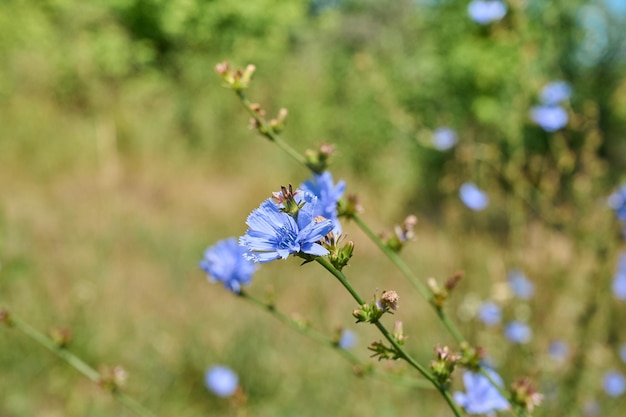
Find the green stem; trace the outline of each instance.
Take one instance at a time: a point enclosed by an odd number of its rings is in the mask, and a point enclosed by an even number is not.
[[[54,341],[25,322],[11,314],[8,323],[11,327],[15,328],[54,354],[96,384],[100,383],[101,379],[100,373],[81,359],[66,349],[55,344]],[[138,416],[145,417],[156,417],[153,413],[145,408],[133,398],[118,390],[112,390],[110,394]]]
[[[433,385],[442,395],[455,415],[461,417],[463,414],[450,395],[445,386],[439,383],[429,371],[421,365],[399,345],[395,339],[380,321],[375,321],[374,324],[385,338],[394,348],[399,356],[403,359],[430,381]],[[352,286],[345,275],[339,270],[334,267],[329,261],[322,257],[317,257],[316,261],[328,271],[333,274],[353,297],[361,307],[366,302],[356,291]]]
[[[260,128],[259,129],[260,133],[276,144],[291,157],[299,163],[310,169],[310,168],[305,158],[298,152],[286,143],[274,130],[267,122],[264,118],[260,116],[257,112],[252,109],[252,105],[240,89],[236,92],[242,104],[251,115],[259,124]]]
[[[239,294],[240,297],[267,312],[283,323],[302,334],[324,345],[332,348],[353,365],[363,369],[368,368],[367,372],[377,377],[384,378],[397,384],[421,389],[433,389],[434,387],[427,381],[403,378],[385,372],[381,372],[374,368],[369,368],[357,358],[357,357],[347,350],[339,347],[336,342],[319,332],[292,319],[280,311],[276,309],[274,305],[262,301],[254,297],[247,293],[243,292]]]
[[[466,341],[449,317],[443,308],[434,305],[431,301],[431,294],[424,284],[415,276],[411,270],[398,254],[385,245],[382,241],[356,213],[352,218],[359,227],[378,247],[391,261],[400,271],[403,275],[413,286],[430,304],[435,310],[438,316],[445,327],[459,344]]]

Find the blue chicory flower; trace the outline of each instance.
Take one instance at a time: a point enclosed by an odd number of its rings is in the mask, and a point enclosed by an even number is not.
[[[458,136],[454,130],[448,127],[440,127],[434,130],[432,140],[433,145],[436,149],[441,151],[445,151],[455,146],[458,140]]]
[[[305,193],[299,190],[295,192],[296,200],[301,207],[294,216],[281,211],[281,205],[270,198],[265,201],[248,216],[246,223],[249,227],[244,236],[240,237],[239,243],[247,249],[245,256],[254,262],[265,263],[281,258],[286,259],[289,255],[301,253],[317,256],[323,256],[328,254],[328,250],[318,243],[326,235],[333,230],[333,222],[329,219],[318,219],[316,213],[317,197],[309,193]]]
[[[500,323],[502,314],[501,309],[495,302],[491,301],[485,301],[480,307],[478,312],[478,316],[480,320],[488,326],[492,326]]]
[[[620,254],[617,264],[616,270],[613,281],[612,285],[612,289],[614,294],[617,299],[622,300],[626,300],[626,250]]]
[[[506,325],[505,330],[505,335],[511,342],[519,344],[526,344],[531,340],[532,336],[532,331],[528,325],[522,322],[518,321],[512,321]]]
[[[339,348],[346,350],[355,347],[358,341],[358,337],[355,332],[350,330],[344,329],[341,334],[338,344]]]
[[[519,298],[524,300],[528,300],[532,298],[534,294],[534,285],[526,276],[522,271],[515,269],[509,271],[508,275],[508,279],[509,285],[514,295]]]
[[[542,89],[541,94],[541,99],[544,105],[552,106],[557,105],[563,101],[568,100],[571,95],[572,91],[571,87],[567,82],[561,81],[555,81],[548,84]]]
[[[472,210],[477,211],[485,209],[489,203],[489,199],[487,194],[472,183],[465,183],[460,187],[459,194],[462,201],[466,206]]]
[[[548,351],[551,358],[558,362],[563,362],[568,357],[569,353],[569,347],[564,341],[558,340],[553,342],[549,345],[549,349]]]
[[[463,407],[468,414],[484,414],[496,411],[509,409],[509,403],[491,383],[486,377],[481,374],[468,371],[463,374],[463,381],[466,389],[466,393],[458,392],[454,392],[454,400],[459,406]],[[503,382],[499,375],[491,369],[487,369],[491,379],[500,386],[503,386]]]
[[[473,0],[468,6],[468,14],[474,21],[482,25],[485,25],[495,21],[501,20],[506,14],[507,9],[505,4],[498,0]]]
[[[619,357],[622,362],[626,363],[626,342],[619,347],[618,354]]]
[[[213,246],[205,250],[204,257],[200,262],[201,269],[205,271],[212,282],[222,282],[227,289],[236,293],[240,293],[242,285],[247,285],[251,282],[252,276],[258,267],[251,261],[244,257],[247,251],[246,249],[240,246],[235,238],[229,238],[218,242]]]
[[[220,397],[228,397],[232,395],[236,392],[239,382],[237,374],[231,369],[225,366],[217,365],[206,370],[204,381],[207,388],[216,395]]]
[[[539,125],[544,130],[548,132],[555,132],[565,127],[568,122],[568,115],[566,111],[559,106],[553,105],[543,105],[532,107],[530,115],[533,121]]]
[[[604,390],[609,396],[613,397],[617,397],[622,395],[626,390],[626,379],[622,373],[615,370],[605,373],[603,381],[603,386]]]
[[[614,210],[617,218],[621,221],[626,221],[626,185],[624,185],[616,191],[610,195],[607,202],[610,208]]]
[[[346,185],[342,179],[335,186],[331,173],[327,171],[315,176],[301,184],[300,189],[305,192],[311,193],[317,197],[316,216],[321,216],[332,221],[334,225],[333,231],[337,234],[342,232],[341,224],[338,219],[338,215],[337,206],[338,202],[344,194]]]

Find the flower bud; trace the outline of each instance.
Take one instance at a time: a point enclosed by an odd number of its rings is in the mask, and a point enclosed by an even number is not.
[[[440,384],[447,385],[450,381],[451,376],[457,364],[461,360],[461,356],[451,351],[449,347],[445,346],[438,346],[435,348],[436,358],[437,359],[432,361],[430,366],[433,373]]]
[[[0,308],[0,323],[3,323],[7,325],[7,326],[11,326],[12,324],[12,322],[11,317],[9,311],[3,308]]]
[[[305,158],[307,162],[307,166],[316,174],[320,174],[328,169],[331,161],[331,158],[334,153],[334,145],[328,144],[322,144],[318,150],[310,150],[305,151]]]
[[[287,109],[283,108],[281,108],[276,118],[270,120],[270,125],[274,131],[274,132],[279,133],[284,129],[285,123],[286,118],[288,113]]]
[[[338,216],[344,216],[342,217],[352,218],[357,214],[363,211],[360,201],[357,195],[351,194],[353,195],[348,195],[346,199],[340,200],[338,206]]]
[[[61,348],[64,348],[68,346],[72,338],[71,330],[67,328],[56,327],[51,329],[48,333],[55,345]]]
[[[99,383],[101,387],[108,391],[113,392],[117,391],[122,388],[126,383],[128,378],[128,374],[125,369],[120,366],[111,367],[104,365],[100,367],[100,379]]]
[[[534,407],[539,405],[543,399],[543,394],[536,392],[536,391],[530,379],[525,377],[517,380],[512,385],[511,390],[513,402],[519,404],[524,409],[529,412],[533,411]]]

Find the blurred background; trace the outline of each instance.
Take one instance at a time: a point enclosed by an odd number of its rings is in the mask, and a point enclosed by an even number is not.
[[[248,114],[214,72],[215,63],[225,60],[242,67],[252,62],[258,68],[247,94],[274,116],[281,106],[290,110],[284,137],[299,152],[328,142],[338,146],[331,172],[361,198],[365,219],[377,231],[390,230],[410,213],[418,216],[417,237],[402,253],[419,277],[443,281],[459,269],[466,273],[448,308],[468,339],[484,348],[506,382],[529,375],[546,397],[536,416],[622,416],[625,364],[619,355],[626,338],[621,321],[626,311],[616,285],[623,234],[606,199],[626,180],[626,3],[620,0],[507,0],[504,13],[490,14],[481,2],[446,0],[299,0],[235,2],[227,0],[4,0],[0,8],[0,303],[41,330],[61,325],[73,330],[72,350],[91,364],[121,365],[129,372],[128,391],[158,415],[341,416],[451,415],[437,393],[355,376],[340,356],[302,336],[208,280],[198,266],[205,248],[220,239],[244,234],[246,215],[281,185],[302,183],[310,174],[248,127]],[[0,416],[90,416],[131,415],[100,389],[15,330],[0,329]],[[380,337],[366,325],[353,325],[353,302],[321,268],[291,259],[264,265],[248,290],[262,298],[272,292],[278,309],[305,319],[330,336],[342,325],[359,335],[353,353],[369,362],[367,346]],[[362,295],[393,288],[400,294],[400,310],[387,321],[403,320],[409,351],[427,365],[436,344],[454,344],[429,307],[352,223],[343,227],[356,245],[354,260],[345,271]],[[213,364],[226,364],[238,373],[247,403],[238,405],[212,395],[203,384],[204,371]],[[498,307],[497,321],[481,315],[486,301]],[[400,375],[406,370],[402,364],[383,362],[376,365]],[[566,83],[557,99],[544,88],[556,82]],[[525,325],[532,334],[512,335],[510,323]]]

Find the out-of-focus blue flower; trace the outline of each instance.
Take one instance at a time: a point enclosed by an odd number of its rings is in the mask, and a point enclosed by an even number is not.
[[[245,256],[249,259],[261,263],[266,263],[280,258],[285,259],[292,254],[302,253],[317,256],[323,256],[328,254],[328,250],[318,243],[323,237],[333,230],[334,224],[330,219],[318,220],[316,213],[317,197],[309,193],[297,191],[298,203],[303,205],[298,211],[295,217],[280,210],[281,206],[271,198],[265,201],[248,216],[246,223],[249,227],[244,236],[240,237],[239,243],[247,249]]]
[[[569,84],[563,81],[555,81],[548,84],[542,89],[541,94],[541,99],[544,104],[549,106],[552,105],[557,105],[563,101],[567,100],[571,96],[572,90]]]
[[[532,331],[528,325],[522,322],[518,321],[514,321],[507,324],[505,328],[505,335],[511,342],[519,344],[526,344],[531,340],[532,336]]]
[[[478,316],[480,320],[488,326],[492,326],[500,323],[501,319],[501,308],[497,304],[492,301],[485,301],[480,307],[478,312]]]
[[[622,221],[626,221],[626,184],[610,195],[607,201],[608,205],[614,210],[618,219]]]
[[[508,279],[509,285],[514,295],[519,298],[524,300],[528,300],[532,298],[534,294],[534,285],[526,276],[522,271],[515,269],[508,271]]]
[[[347,350],[352,348],[357,345],[358,337],[355,332],[350,330],[344,329],[341,334],[338,344],[339,348]]]
[[[626,343],[625,343],[621,345],[619,349],[618,354],[622,362],[626,363]]]
[[[500,20],[506,15],[506,5],[502,2],[498,0],[473,0],[468,6],[468,12],[471,19],[480,24],[485,25],[492,22]]]
[[[530,115],[533,121],[539,125],[544,130],[548,132],[554,132],[563,128],[568,124],[568,115],[566,111],[559,106],[551,105],[532,106]]]
[[[510,407],[507,401],[491,383],[486,377],[481,374],[468,371],[463,374],[463,381],[466,389],[466,393],[458,392],[454,392],[454,400],[459,406],[463,407],[468,414],[484,414],[493,412],[499,410],[505,410]],[[500,386],[503,386],[503,382],[499,375],[491,369],[487,369],[491,379]]]
[[[208,275],[209,279],[213,282],[219,281],[223,283],[226,288],[236,293],[240,293],[242,285],[248,285],[257,267],[254,263],[243,256],[248,251],[239,245],[234,237],[217,242],[214,246],[207,248],[204,254],[204,259],[200,261],[200,266]]]
[[[432,140],[433,146],[440,151],[444,151],[454,147],[458,140],[458,136],[454,130],[448,127],[441,127],[434,130]]]
[[[626,1],[622,0],[604,0],[605,5],[607,9],[611,14],[613,16],[622,17],[620,18],[626,17]]]
[[[301,184],[300,189],[305,192],[311,193],[317,197],[316,211],[315,216],[321,216],[332,221],[334,225],[334,233],[341,233],[342,229],[338,217],[337,204],[339,200],[344,194],[346,185],[344,181],[340,180],[335,186],[331,173],[327,171],[319,175],[315,175],[310,179]]]
[[[609,396],[613,397],[617,397],[622,395],[626,390],[626,379],[622,373],[617,371],[612,370],[604,374],[603,385],[604,390]]]
[[[569,353],[569,348],[567,344],[563,341],[558,340],[551,343],[549,347],[549,354],[555,361],[559,362],[563,362],[568,357]]]
[[[225,366],[219,365],[208,368],[205,374],[205,386],[216,395],[220,397],[227,397],[233,395],[237,389],[239,381],[236,373],[231,369]]]
[[[626,251],[624,251],[619,256],[613,281],[612,286],[613,292],[617,299],[626,300]]]
[[[487,194],[472,183],[465,183],[460,187],[459,194],[462,201],[466,206],[472,210],[476,211],[480,211],[486,208],[489,202],[489,198]]]

